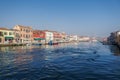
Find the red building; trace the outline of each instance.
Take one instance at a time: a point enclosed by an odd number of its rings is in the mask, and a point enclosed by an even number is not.
[[[39,30],[34,30],[33,33],[33,39],[36,40],[44,40],[45,38],[45,31]]]

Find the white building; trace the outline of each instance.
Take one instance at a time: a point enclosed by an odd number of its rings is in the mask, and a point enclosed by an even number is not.
[[[90,39],[90,37],[81,36],[83,37],[79,37],[79,41],[89,41]]]
[[[73,35],[73,40],[77,41],[78,40],[78,36],[77,35]]]
[[[45,31],[45,37],[46,43],[50,43],[48,42],[53,41],[53,33],[49,31]]]
[[[76,35],[70,35],[69,37],[68,35],[69,41],[77,41],[78,40],[78,36]]]

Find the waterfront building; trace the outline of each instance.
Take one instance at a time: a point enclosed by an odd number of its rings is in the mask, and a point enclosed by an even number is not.
[[[4,30],[5,32],[4,28],[0,28],[0,44],[4,43]]]
[[[31,43],[33,40],[33,31],[32,27],[28,26],[16,25],[13,29],[20,31],[20,43]]]
[[[70,35],[66,35],[65,42],[69,42],[70,39]]]
[[[53,42],[54,38],[53,36],[53,32],[52,32],[48,30],[44,30],[45,34],[45,43],[49,43]]]
[[[33,30],[33,43],[37,43],[38,45],[38,43],[43,44],[45,44],[45,34],[46,36],[45,31],[41,30]]]
[[[4,28],[0,28],[0,42],[1,44],[14,43],[14,31],[10,29]]]
[[[107,40],[109,44],[112,44],[120,46],[120,31],[114,31],[116,32],[112,32],[108,38],[108,40]]]
[[[112,32],[108,38],[108,43],[111,44],[117,44],[117,32]]]
[[[44,44],[44,43],[48,44],[49,42],[53,42],[54,38],[53,33],[53,31],[45,30],[33,30],[33,37],[34,41],[32,42],[36,43],[40,43]]]
[[[65,32],[62,32],[61,34],[62,42],[66,42],[67,40],[67,36]]]
[[[70,38],[71,36],[70,35],[66,35],[66,42],[70,42]]]
[[[73,35],[74,42],[75,41],[79,40],[78,39],[78,35]]]
[[[62,38],[62,37],[61,33],[56,31],[52,31],[53,35],[53,39],[54,43],[58,43],[61,42]]]
[[[14,37],[15,43],[20,43],[20,31],[15,29],[13,29],[14,33]]]
[[[113,33],[110,33],[110,35],[107,40],[109,44],[115,44],[115,33],[111,32]]]
[[[79,36],[78,41],[83,42],[90,41],[90,37],[86,36]]]
[[[68,37],[70,42],[78,41],[78,36],[76,35],[69,35]]]
[[[117,31],[117,35],[116,40],[118,45],[120,46],[120,31]]]

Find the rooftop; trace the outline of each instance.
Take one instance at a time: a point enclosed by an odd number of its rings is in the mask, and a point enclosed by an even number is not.
[[[15,25],[18,26],[22,28],[28,28],[32,29],[32,27],[31,26],[27,26],[19,25]]]
[[[10,30],[12,29],[2,28],[4,27],[0,28],[0,30]]]

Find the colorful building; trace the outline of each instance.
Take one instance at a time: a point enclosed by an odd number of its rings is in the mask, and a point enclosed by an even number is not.
[[[45,34],[45,43],[49,43],[53,42],[54,38],[53,36],[53,32],[52,32],[48,30],[44,30]]]
[[[33,31],[32,27],[28,26],[17,25],[12,29],[18,30],[20,35],[20,43],[31,43],[33,40]]]
[[[0,28],[0,44],[4,43],[4,30],[5,32],[4,28]]]
[[[55,31],[51,31],[53,34],[53,41],[54,43],[58,43],[61,42],[62,38],[62,36],[60,32]]]
[[[14,31],[10,29],[4,28],[0,28],[0,42],[1,44],[5,43],[3,44],[7,43],[5,44],[10,43],[14,43],[14,39],[15,35],[14,37]]]
[[[33,43],[39,43],[44,44],[45,42],[45,34],[46,36],[45,31],[39,30],[33,30]]]
[[[62,41],[62,42],[66,42],[67,38],[67,36],[65,32],[63,32],[61,33]]]
[[[18,30],[13,29],[14,33],[14,37],[15,43],[20,43],[20,31]]]
[[[78,40],[78,36],[77,35],[73,35],[67,36],[66,33],[62,32],[61,34],[61,32],[46,30],[33,30],[32,27],[28,26],[16,25],[13,29],[1,28],[0,29],[0,41],[1,45],[3,42],[3,44],[8,43],[21,43],[19,44],[24,43],[22,44],[26,43],[24,44],[29,43],[40,43],[44,44],[45,42],[45,44],[49,43],[53,43],[51,44],[56,43],[67,42],[71,41],[73,42]]]

